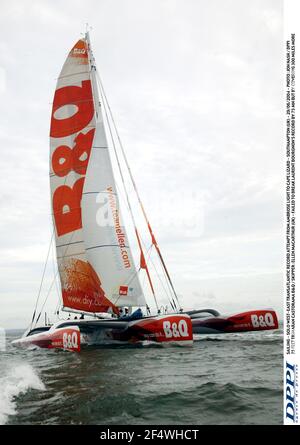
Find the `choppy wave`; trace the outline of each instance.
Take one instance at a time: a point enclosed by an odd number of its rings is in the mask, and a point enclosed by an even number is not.
[[[19,424],[195,424],[278,424],[282,422],[282,359],[283,343],[282,330],[252,333],[206,336],[200,336],[192,348],[121,347],[88,348],[77,354],[63,353],[41,349],[21,351],[10,346],[10,337],[5,358],[0,356],[0,383],[1,393],[5,388],[5,394],[0,403],[0,423]],[[1,373],[1,358],[6,367]]]
[[[31,389],[40,390],[44,390],[45,388],[43,383],[32,366],[30,364],[11,361],[2,371],[0,379],[0,392],[1,396],[0,401],[0,424],[5,424],[9,416],[16,414],[16,397],[17,397]]]

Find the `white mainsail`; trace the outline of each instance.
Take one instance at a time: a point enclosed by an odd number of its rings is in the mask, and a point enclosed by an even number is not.
[[[57,258],[61,281],[63,302],[65,307],[90,312],[103,312],[111,309],[117,312],[116,306],[138,306],[145,305],[145,301],[131,253],[126,233],[122,221],[117,194],[98,97],[97,86],[89,59],[90,55],[88,35],[84,38],[78,41],[69,54],[58,79],[53,104],[50,135],[50,172],[51,194],[56,240]]]

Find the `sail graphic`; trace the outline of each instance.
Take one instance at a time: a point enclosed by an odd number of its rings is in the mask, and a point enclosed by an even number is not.
[[[97,87],[89,61],[89,48],[87,39],[82,39],[77,42],[68,55],[58,79],[53,103],[50,133],[50,177],[53,218],[55,230],[58,267],[61,281],[63,303],[65,307],[88,312],[105,312],[111,310],[118,313],[117,305],[144,305],[144,299],[131,254],[125,230],[122,224],[115,184],[106,140],[101,111],[98,107],[98,98]],[[105,202],[110,203],[106,207],[113,218],[98,218]]]

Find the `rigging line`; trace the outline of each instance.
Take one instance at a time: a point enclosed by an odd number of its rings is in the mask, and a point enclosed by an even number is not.
[[[59,298],[57,304],[55,308],[54,315],[58,316],[59,310],[60,310],[60,306],[61,304]]]
[[[52,280],[52,283],[49,289],[48,288],[48,292],[41,309],[38,316],[37,320],[35,322],[35,326],[36,326],[41,315],[42,311],[49,296],[55,280],[56,283],[56,278],[59,272],[58,267],[54,277],[54,280]],[[51,248],[53,236],[55,232],[55,227],[54,225],[53,230],[51,240],[49,248],[48,255],[49,257],[50,246]],[[76,231],[75,229],[72,234],[70,238],[70,242],[71,242]],[[63,257],[66,253],[70,245],[71,244],[68,244],[65,249]],[[48,256],[47,259],[45,266],[45,270],[46,268],[47,263],[48,259]],[[65,185],[66,181],[67,177],[65,177],[64,182]],[[81,217],[81,215],[80,214],[78,221],[78,223]]]
[[[168,281],[165,277],[165,273],[163,268],[162,270],[167,284],[167,290],[160,275],[152,259],[150,258],[152,249],[153,248],[153,244],[152,244],[147,248],[146,244],[140,234],[140,239],[143,246],[145,250],[145,256],[147,256],[147,265],[151,260],[151,263],[155,271],[159,281],[160,282],[166,296],[166,297],[170,303],[174,311],[178,311],[178,309],[175,302],[174,303],[174,299],[172,296],[172,291],[170,291],[170,286]],[[119,194],[125,198],[125,196],[123,191],[119,186],[118,182],[116,180],[116,187]],[[147,275],[145,274],[143,278],[142,288],[144,289],[145,281]],[[141,270],[141,268],[134,273],[134,276],[139,274]],[[126,209],[130,212],[128,205],[125,199],[126,204]],[[118,299],[113,303],[116,304],[118,303],[120,297],[118,297]]]
[[[176,305],[174,301],[175,300],[171,298],[171,294],[172,295],[168,286],[169,294],[158,271],[153,260],[152,259],[149,253],[149,257],[148,259],[151,263],[161,284],[164,291],[168,300],[170,301],[171,306],[175,311],[178,310]],[[166,281],[168,285],[168,281],[166,279]],[[173,304],[172,302],[173,300]],[[152,248],[152,245],[151,246]]]
[[[52,259],[53,271],[55,278],[55,287],[57,295],[57,304],[54,313],[54,315],[57,315],[57,311],[58,312],[61,305],[61,296],[59,291],[58,282],[57,284],[56,274],[57,270],[55,266],[55,246],[53,242],[52,244]]]
[[[151,258],[151,252],[153,245],[154,244],[151,244],[146,253],[149,252],[149,255],[147,261],[151,261],[151,263],[162,286],[167,297],[172,307],[175,311],[179,311],[173,297],[172,291],[170,287],[169,281],[166,278],[165,271],[160,261],[160,265],[162,269],[167,286],[167,291],[165,287],[158,271],[153,260]],[[142,242],[146,250],[146,246],[142,239]]]
[[[146,245],[146,244],[140,236],[140,238],[144,248],[146,251],[146,255],[148,255],[147,262],[151,261],[151,263],[159,280],[166,295],[166,296],[170,303],[172,308],[175,310],[173,311],[178,311],[178,309],[173,297],[172,291],[170,287],[170,285],[167,279],[166,278],[165,272],[162,266],[161,261],[160,263],[160,267],[161,265],[162,269],[167,286],[167,290],[160,275],[155,265],[153,260],[151,258],[151,253],[153,245],[154,244],[151,244],[148,249]]]
[[[126,207],[125,205],[126,211],[130,213],[130,209],[129,209],[127,201],[125,198],[124,192],[120,187],[117,181],[115,179],[116,185],[116,187],[119,194],[123,200],[124,202],[125,200]],[[139,236],[143,246],[145,250],[145,255],[147,255],[152,246],[152,244],[147,248],[146,244],[142,237],[140,233],[139,232]],[[134,226],[133,229],[135,228]],[[139,272],[138,270],[137,272]],[[121,204],[120,205],[121,207]]]
[[[160,282],[164,291],[166,294],[168,300],[170,300],[170,298],[161,279],[159,275],[152,259],[151,258],[151,253],[153,245],[154,244],[151,244],[148,249],[146,253],[147,255],[148,253],[147,260],[147,265],[150,261],[151,263],[158,278],[158,279]]]
[[[147,249],[146,254],[147,256],[148,254],[147,261],[149,260],[151,251],[152,245]],[[144,289],[146,277],[146,274],[144,274],[142,285],[143,290]],[[139,269],[139,273],[141,270],[142,269]]]
[[[54,277],[56,275],[57,269],[55,263],[55,250],[56,248],[53,242],[52,245],[52,261]],[[56,279],[55,282],[55,286],[57,293],[59,301],[60,300],[60,296],[59,287]]]
[[[137,269],[134,264],[134,270],[130,276],[129,276],[124,284],[128,286],[130,286],[131,282],[135,279],[135,277],[139,275],[141,268]],[[128,212],[129,210],[129,209],[124,192],[120,186],[117,180],[115,178],[116,187],[117,191],[123,198],[126,204],[126,208]],[[141,237],[141,240],[146,250],[146,256],[148,253],[148,257],[150,255],[153,245],[150,245],[148,249],[147,249],[145,244]],[[121,296],[119,295],[117,299],[112,303],[116,306]],[[146,277],[145,273],[143,281],[142,288],[144,288],[144,282]]]
[[[111,138],[118,167],[122,181],[126,197],[127,204],[131,217],[134,226],[135,232],[139,247],[140,251],[141,258],[145,258],[140,240],[140,238],[135,221],[129,198],[126,187],[124,178],[121,167],[120,162],[116,148],[112,130],[105,106],[104,100],[103,102],[105,115]],[[156,297],[153,285],[147,265],[146,263],[143,268],[147,271],[146,272],[150,286],[155,302],[158,311],[159,313],[159,308]],[[102,99],[103,97],[101,87],[100,92]]]
[[[130,286],[131,282],[135,279],[136,276],[138,276],[140,269],[137,269],[134,263],[134,269],[130,276],[127,278],[124,284],[127,286]],[[112,303],[116,306],[121,296],[120,294],[117,299]],[[130,248],[129,250],[131,250]]]
[[[32,319],[30,326],[30,330],[34,321],[37,308],[40,296],[43,283],[46,270],[48,262],[49,256],[52,246],[52,242],[54,234],[54,228],[53,228],[50,242],[44,267],[40,284],[37,298],[33,314]]]
[[[159,281],[166,296],[169,302],[171,303],[171,300],[170,295],[167,290],[162,279],[159,274],[154,262],[150,256],[149,254],[148,262],[149,261],[150,261],[153,268]]]
[[[57,313],[58,312],[59,312],[61,307],[63,306],[62,297],[60,293],[58,293],[57,298],[57,303],[55,311],[56,315]],[[59,272],[57,272],[55,280],[56,282],[56,288],[57,286],[57,278],[56,280],[58,273]]]
[[[174,300],[174,295],[171,288],[169,281],[166,276],[166,273],[161,262],[159,261],[160,266],[163,274],[165,283],[166,283],[167,289],[166,288],[162,279],[156,267],[154,262],[150,256],[149,255],[149,260],[151,263],[162,286],[168,299],[170,303],[172,308],[176,311],[180,310],[180,306],[178,310],[178,308],[176,303]],[[153,244],[151,244],[152,248]]]
[[[125,285],[129,286],[130,284],[136,276],[138,276],[142,269],[141,267],[138,269],[135,268],[135,269],[125,283]],[[144,289],[144,285],[145,279],[147,275],[145,274],[144,276],[142,286],[141,284],[142,289]],[[115,300],[114,304],[116,305],[118,302],[121,296],[119,295],[117,299]],[[148,254],[150,255],[149,249],[150,251],[152,247],[152,244],[148,249],[146,253],[146,255]],[[147,301],[146,303],[146,308],[147,306]]]
[[[169,285],[167,289],[166,288],[155,265],[155,264],[151,257],[152,247],[153,249],[153,244],[150,245],[148,249],[147,248],[145,244],[142,239],[142,241],[143,245],[146,250],[146,255],[148,255],[147,260],[147,265],[149,261],[150,261],[153,267],[157,277],[166,295],[166,296],[170,303],[173,309],[172,298],[172,294],[169,287]],[[166,279],[167,285],[169,284],[167,280]],[[175,306],[176,309],[173,310],[177,310],[176,305]],[[168,292],[169,290],[169,294]]]
[[[125,283],[128,287],[130,284],[136,276],[138,276],[142,268],[140,267],[139,269],[134,271],[132,274],[129,282]],[[147,274],[145,274],[143,280],[143,284],[142,282],[141,288],[144,289],[144,284]],[[114,303],[116,306],[121,296],[120,294],[117,299]],[[145,304],[146,308],[148,306],[146,301],[145,300]],[[158,303],[155,300],[156,304]],[[157,306],[157,310],[159,309]]]
[[[45,305],[47,301],[54,283],[55,282],[56,284],[56,279],[58,275],[59,271],[57,267],[57,269],[54,278],[52,281],[50,288],[49,288],[46,296],[40,311],[37,319],[35,323],[35,327],[36,326],[39,320]],[[71,236],[71,240],[73,238],[74,234],[77,231],[74,231]],[[68,250],[69,246],[69,244],[66,248],[65,253]]]
[[[141,254],[140,263],[140,268],[141,268],[145,269],[148,279],[152,292],[155,302],[157,306],[158,313],[159,313],[159,309],[156,297],[154,290],[153,284],[151,279],[149,271],[144,255],[140,239],[137,229],[135,229],[136,231],[136,235],[137,239]]]
[[[93,98],[96,117],[96,124],[98,118],[99,110],[101,113],[101,105],[99,100],[99,96],[98,92],[96,75],[97,73],[96,69],[95,60],[91,47],[89,36],[89,32],[86,32],[85,36],[88,47],[89,59],[89,64],[91,76],[92,83]],[[125,182],[122,172],[120,164],[118,155],[116,149],[115,142],[113,134],[105,105],[103,95],[100,87],[100,95],[103,102],[103,106],[108,127],[114,150],[124,189],[127,203],[133,223],[133,224],[136,229],[136,226],[127,191],[126,189]],[[135,276],[138,272],[134,269],[133,275],[130,281],[134,279]],[[153,293],[155,300],[157,299],[154,293],[154,288]],[[151,282],[150,275],[149,278],[151,284]],[[94,79],[95,87],[93,84]],[[137,229],[136,234],[138,237]],[[158,308],[157,302],[156,301],[157,308]]]
[[[138,270],[134,270],[131,275],[126,281],[124,284],[128,287],[134,279],[138,274],[140,270],[140,269]],[[112,303],[116,306],[121,296],[120,293],[119,295],[115,301]]]
[[[105,105],[103,100],[103,106],[107,123],[109,130],[110,135],[118,167],[123,185],[126,197],[127,203],[130,213],[135,230],[136,235],[140,249],[141,253],[143,256],[143,252],[138,233],[133,213],[129,199],[125,183],[125,180],[122,171],[118,154],[116,148],[115,142],[112,131],[108,116]],[[146,267],[146,271],[148,278],[149,282],[155,302],[157,309],[158,310],[160,309],[159,308],[154,290],[150,275],[148,270]],[[100,94],[102,98],[103,99],[104,99],[103,95],[103,91],[100,85]]]
[[[102,91],[102,95],[105,100],[112,121],[119,143],[124,160],[131,180],[139,202],[142,212],[149,230],[152,241],[155,247],[161,262],[165,270],[167,277],[180,308],[181,308],[177,294],[165,263],[163,258],[159,247],[152,231],[152,229],[143,205],[132,173],[127,159],[125,151],[118,132],[112,112],[104,90],[100,75],[97,70],[96,74],[98,78],[100,86]]]
[[[142,285],[142,289],[144,289],[145,284],[146,274],[144,274]]]
[[[53,243],[55,231],[55,225],[53,221],[52,220],[53,228],[47,256],[42,277],[38,294],[32,320],[30,325],[30,329],[33,323],[37,309],[38,303],[40,296],[41,291],[48,262],[51,247]],[[65,185],[68,177],[68,176],[69,175],[65,176],[63,185]],[[55,278],[57,277],[58,269],[57,272],[55,274]],[[74,232],[73,233],[71,239],[73,238]],[[54,214],[52,212],[52,218]]]
[[[58,271],[57,271],[55,276],[49,289],[45,298],[42,306],[36,321],[35,322],[35,326],[36,326],[39,320],[43,310],[47,301],[51,291],[54,283],[56,279],[56,277],[58,273]]]
[[[177,298],[177,300],[179,307],[178,309],[175,299],[174,301],[174,293],[172,291],[172,287],[171,289],[170,283],[166,276],[166,272],[161,263],[160,262],[161,269],[164,275],[166,283],[167,283],[168,289],[170,293],[170,299],[171,297],[170,302],[172,306],[172,302],[176,309],[176,311],[181,311],[181,306],[178,300]]]

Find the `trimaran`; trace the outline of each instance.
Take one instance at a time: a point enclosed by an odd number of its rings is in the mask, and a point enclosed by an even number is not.
[[[52,109],[50,132],[50,175],[51,199],[58,269],[60,278],[62,299],[61,310],[76,313],[73,319],[60,320],[51,325],[46,323],[42,326],[38,324],[41,313],[34,312],[30,326],[21,338],[12,342],[18,346],[34,345],[45,348],[60,348],[79,352],[82,345],[110,343],[133,343],[154,342],[164,344],[192,345],[194,334],[213,334],[278,329],[278,320],[274,310],[255,310],[222,317],[217,311],[210,309],[183,311],[166,265],[145,211],[114,122],[101,80],[96,69],[88,32],[73,47],[67,57],[57,82]],[[137,226],[126,186],[115,141],[119,142],[122,157],[148,229],[152,246],[158,256],[170,294],[170,311],[160,311],[143,244]],[[132,220],[140,256],[139,269],[135,266],[119,205],[119,195],[116,185],[110,154],[112,147],[124,187],[126,203]],[[152,316],[145,299],[139,276],[142,271],[146,276],[156,307],[156,313]],[[111,136],[108,144],[107,132]]]

